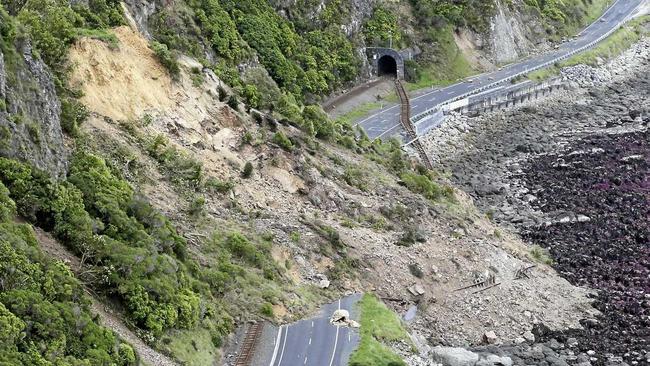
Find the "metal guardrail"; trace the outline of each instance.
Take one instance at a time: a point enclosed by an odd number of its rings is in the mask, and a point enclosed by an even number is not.
[[[482,87],[460,95],[437,105],[427,110],[412,117],[410,121],[414,124],[421,119],[438,111],[445,105],[481,92],[494,87],[498,85],[534,71],[544,68],[563,60],[571,57],[576,54],[584,51],[592,47],[603,40],[608,37],[631,19],[632,18],[628,15],[614,27],[593,41],[583,46],[573,50],[568,53],[549,61],[531,68],[486,85]],[[607,12],[605,12],[596,22],[603,18]],[[638,10],[643,3],[641,3],[634,11]]]

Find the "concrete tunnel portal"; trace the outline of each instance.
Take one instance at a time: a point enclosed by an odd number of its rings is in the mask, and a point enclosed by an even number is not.
[[[405,74],[404,69],[404,57],[397,50],[389,48],[369,47],[367,49],[367,53],[371,62],[372,70],[373,74],[380,77],[385,76],[390,76],[403,79]]]

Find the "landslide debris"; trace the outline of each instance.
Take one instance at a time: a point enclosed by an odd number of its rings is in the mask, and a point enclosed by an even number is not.
[[[571,67],[563,73],[572,87],[553,96],[509,111],[488,114],[475,118],[454,116],[445,127],[423,139],[438,157],[438,169],[449,171],[453,181],[470,194],[482,211],[502,224],[518,230],[531,245],[529,253],[541,261],[549,261],[560,274],[574,285],[596,290],[591,302],[599,314],[581,319],[581,327],[555,331],[538,322],[530,334],[524,333],[511,346],[476,348],[475,352],[504,352],[516,364],[624,365],[649,363],[649,331],[648,268],[650,195],[648,188],[650,125],[650,73],[649,39],[645,38],[621,56],[601,67]]]

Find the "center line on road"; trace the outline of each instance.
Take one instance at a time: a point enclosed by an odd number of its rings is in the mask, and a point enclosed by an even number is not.
[[[329,366],[332,366],[333,364],[337,346],[339,335],[339,331],[340,327],[337,325],[335,340],[332,355],[330,361]],[[341,299],[339,299],[338,302],[338,308],[340,311],[341,307]]]
[[[311,321],[311,326],[314,327],[314,321]]]
[[[336,329],[337,327],[336,333],[334,345],[332,355],[330,361],[329,366],[332,366],[333,364],[337,346],[339,335],[339,328],[340,328],[337,324]],[[339,299],[339,303],[340,305],[340,301]],[[339,304],[339,308],[340,310],[340,306]]]
[[[307,362],[307,357],[305,357],[303,365],[304,364],[308,363]]]
[[[312,341],[312,338],[309,338],[309,343],[307,344],[311,345]]]

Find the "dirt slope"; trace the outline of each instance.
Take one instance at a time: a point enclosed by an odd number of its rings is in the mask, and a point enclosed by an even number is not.
[[[126,40],[141,37],[124,27],[115,31],[122,41],[118,51],[97,40],[83,40],[74,50],[78,81],[85,74],[82,88],[88,97],[84,101],[94,114],[84,126],[90,144],[106,156],[114,156],[121,151],[128,151],[132,163],[123,165],[123,173],[158,208],[174,220],[174,224],[190,239],[192,253],[201,257],[201,239],[219,228],[244,227],[249,233],[265,233],[273,236],[275,258],[286,268],[293,283],[317,286],[325,274],[333,281],[328,294],[333,297],[345,292],[374,290],[400,312],[418,304],[418,315],[411,325],[415,333],[436,343],[460,345],[479,343],[484,331],[494,330],[502,341],[512,340],[540,321],[554,328],[579,325],[578,320],[589,315],[587,292],[568,283],[547,266],[532,261],[525,244],[497,227],[477,212],[470,200],[457,191],[458,202],[435,204],[408,190],[384,167],[351,150],[323,142],[310,153],[304,146],[289,152],[270,142],[273,133],[268,126],[255,123],[247,114],[231,110],[215,97],[220,81],[210,72],[204,71],[204,83],[194,87],[187,71],[196,62],[183,60],[185,70],[179,81],[169,84],[164,76],[152,80],[150,71],[136,65],[157,63],[150,53],[140,52],[145,40]],[[206,176],[232,181],[235,187],[226,194],[201,193],[206,200],[203,218],[191,218],[187,210],[192,193],[180,190],[170,182],[134,136],[135,132],[144,136],[161,135],[202,163]],[[290,320],[304,313],[303,303],[314,300],[296,289],[280,301],[287,314],[279,320]],[[501,284],[477,294],[453,290],[470,284],[487,271]],[[416,227],[424,238],[410,248],[396,245],[408,227]],[[315,227],[320,225],[338,232],[343,248],[330,251],[328,241]],[[352,169],[358,169],[365,190],[346,183],[345,175]],[[516,270],[537,263],[529,279],[514,280]],[[252,178],[241,178],[241,168],[247,160],[254,164]],[[301,141],[301,133],[290,126],[279,126],[284,133]],[[246,307],[246,299],[235,295],[226,301]],[[151,114],[149,124],[137,123],[131,118]],[[408,288],[417,284],[422,286],[423,295],[413,295]],[[159,100],[147,99],[151,88],[158,88]],[[106,88],[104,74],[118,75]],[[111,60],[100,67],[92,67],[98,60]],[[133,80],[141,80],[149,86],[133,86]],[[252,138],[250,143],[241,142],[247,132]],[[129,98],[122,98],[121,91],[132,94]]]

